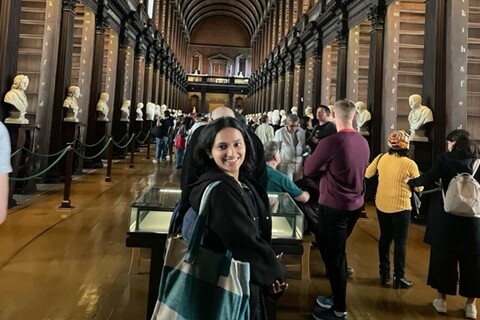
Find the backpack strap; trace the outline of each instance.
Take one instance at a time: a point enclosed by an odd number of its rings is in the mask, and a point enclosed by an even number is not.
[[[472,176],[474,177],[477,171],[480,166],[480,159],[476,159],[474,162],[472,170]]]

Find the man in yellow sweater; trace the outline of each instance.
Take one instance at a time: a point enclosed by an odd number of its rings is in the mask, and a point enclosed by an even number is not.
[[[387,153],[379,155],[375,158],[371,164],[367,167],[365,177],[369,178],[373,176],[378,172],[378,178],[379,182],[376,194],[375,201],[380,229],[380,236],[378,248],[379,256],[379,261],[380,285],[387,286],[391,283],[389,254],[392,241],[394,242],[394,275],[393,288],[409,288],[414,284],[405,278],[406,243],[407,239],[412,207],[410,198],[412,196],[410,187],[405,183],[406,177],[415,178],[420,176],[417,164],[410,159],[409,144],[409,135],[403,130],[395,130],[388,136],[388,143],[389,149]]]

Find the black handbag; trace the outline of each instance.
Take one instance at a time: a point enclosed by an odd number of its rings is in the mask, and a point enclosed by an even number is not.
[[[150,130],[153,136],[157,138],[160,138],[161,136],[161,130],[160,126],[155,126],[150,129]]]

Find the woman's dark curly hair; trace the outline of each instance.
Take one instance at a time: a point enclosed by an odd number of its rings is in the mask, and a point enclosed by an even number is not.
[[[196,171],[198,176],[200,176],[211,169],[216,167],[216,163],[208,156],[211,152],[217,133],[223,129],[228,128],[233,128],[240,131],[244,140],[246,151],[243,164],[241,164],[239,178],[242,179],[248,179],[255,168],[256,162],[256,157],[254,151],[252,142],[250,138],[246,127],[237,119],[230,117],[222,117],[205,126],[200,134],[197,145],[195,146],[194,157],[196,164]]]
[[[465,154],[467,157],[471,157],[476,159],[480,159],[480,152],[478,144],[470,139],[470,134],[468,131],[461,129],[455,129],[446,136],[446,140],[451,142],[455,142],[451,150]]]

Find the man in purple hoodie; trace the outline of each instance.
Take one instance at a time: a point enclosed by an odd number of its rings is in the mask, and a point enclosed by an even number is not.
[[[305,161],[304,170],[305,176],[320,176],[319,185],[319,223],[316,232],[316,239],[319,245],[319,249],[328,271],[332,296],[317,296],[317,306],[313,311],[313,316],[316,320],[347,319],[346,302],[347,269],[345,252],[346,248],[346,241],[358,218],[364,203],[364,176],[370,153],[367,141],[353,128],[353,120],[356,108],[354,102],[347,100],[341,100],[334,103],[333,116],[338,132],[319,141],[314,153]]]

